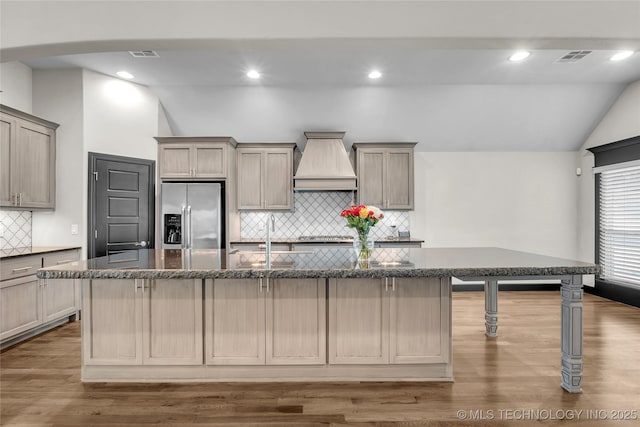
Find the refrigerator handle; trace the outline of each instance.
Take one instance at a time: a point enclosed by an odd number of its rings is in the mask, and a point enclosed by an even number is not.
[[[188,235],[187,233],[188,239],[188,249],[191,249],[192,241],[192,227],[191,212],[191,208],[190,204],[187,208],[188,218]]]
[[[185,225],[186,227],[185,210],[185,206],[183,205],[181,209],[181,234],[182,232],[181,239],[181,248],[185,248],[187,233],[186,235],[186,230]]]

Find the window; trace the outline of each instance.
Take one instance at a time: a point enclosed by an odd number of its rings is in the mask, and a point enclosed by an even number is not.
[[[598,260],[602,267],[601,279],[610,282],[640,288],[640,165],[627,167],[620,163],[617,168],[600,171],[598,205],[599,203]]]

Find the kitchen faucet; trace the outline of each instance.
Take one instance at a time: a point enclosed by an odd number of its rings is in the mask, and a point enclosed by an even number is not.
[[[266,230],[265,253],[265,260],[267,269],[271,269],[271,233],[275,231],[275,217],[272,213],[267,217],[266,226]]]

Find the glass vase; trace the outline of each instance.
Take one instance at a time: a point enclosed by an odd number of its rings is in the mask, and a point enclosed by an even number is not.
[[[354,243],[357,253],[357,259],[360,267],[365,268],[369,266],[369,262],[372,254],[373,242],[368,240],[368,230],[358,230],[358,239]]]

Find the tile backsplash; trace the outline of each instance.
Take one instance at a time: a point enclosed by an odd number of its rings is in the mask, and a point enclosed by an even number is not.
[[[32,246],[32,211],[8,211],[0,210],[0,249],[12,249]]]
[[[274,238],[296,238],[300,236],[321,235],[333,235],[356,236],[355,230],[346,226],[346,220],[339,215],[342,210],[350,207],[353,201],[351,192],[294,192],[294,211],[280,212],[273,212],[276,219]],[[391,225],[395,225],[398,230],[409,230],[409,216],[407,211],[384,211],[384,218],[371,229],[370,236],[375,239],[389,236],[392,232]],[[265,234],[264,227],[268,217],[272,212],[252,212],[242,211],[240,215],[241,238],[263,238]]]

